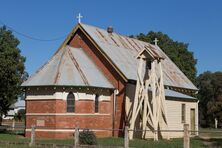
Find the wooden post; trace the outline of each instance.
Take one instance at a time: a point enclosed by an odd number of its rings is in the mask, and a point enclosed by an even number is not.
[[[36,129],[35,125],[32,125],[31,128],[32,128],[31,133],[31,140],[29,144],[29,146],[34,146],[35,144],[35,129]]]
[[[124,139],[124,148],[129,148],[129,135],[128,126],[125,126]]]
[[[77,148],[79,145],[79,128],[77,126],[75,129],[75,148]]]
[[[183,142],[184,148],[190,148],[190,142],[189,129],[189,124],[184,124],[184,144]]]
[[[216,117],[215,120],[215,129],[217,129],[218,121]]]
[[[12,128],[13,132],[15,129],[15,119],[13,117]]]
[[[141,72],[143,68],[144,61],[141,57],[139,60],[139,64],[137,72],[137,80],[135,94],[134,100],[132,106],[133,104],[132,112],[132,116],[130,122],[130,128],[132,131],[130,131],[129,136],[130,139],[133,139],[134,130],[135,126],[136,119],[137,117],[136,113],[138,109],[139,95],[140,97],[141,84],[140,79],[141,81],[141,73],[143,72]]]

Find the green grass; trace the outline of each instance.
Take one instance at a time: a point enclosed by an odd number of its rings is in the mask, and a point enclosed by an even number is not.
[[[108,138],[97,138],[97,141],[98,145],[113,146],[123,146],[124,144],[124,139],[122,138],[106,137]]]
[[[182,148],[183,146],[183,139],[181,138],[177,138],[179,139],[164,140],[154,141],[150,139],[151,140],[147,140],[135,139],[130,141],[130,147],[139,148]],[[115,138],[109,137],[111,138],[100,138],[97,140],[99,145],[114,146],[123,146],[124,142],[124,139],[122,138]],[[204,145],[200,139],[191,139],[191,148],[203,148],[204,146]]]
[[[130,141],[130,147],[141,148],[182,148],[183,146],[183,141],[182,137],[177,139],[165,140],[154,141],[150,139],[151,140],[147,140],[135,139]],[[222,140],[218,139],[212,139],[212,141],[208,140],[203,140],[199,138],[191,138],[191,148],[199,148],[208,147],[210,142],[211,146],[216,146],[220,147],[222,144]],[[119,146],[123,146],[124,144],[124,139],[122,138],[116,138],[110,137],[108,138],[99,138],[97,139],[98,145],[109,146],[115,146],[113,147]],[[23,142],[28,143],[30,142],[30,138],[25,138],[24,136],[20,135],[11,134],[5,133],[6,134],[0,133],[0,141],[19,142]],[[37,138],[36,143],[46,144],[50,144],[69,145],[73,145],[73,139],[38,139]],[[7,145],[7,148],[28,148],[28,145],[24,145],[19,144],[15,145]],[[6,145],[1,145],[0,143],[0,148],[6,147]]]
[[[29,142],[30,140],[29,139],[24,137],[24,136],[12,134],[5,133],[1,133],[0,136],[0,140],[3,141],[7,141],[12,142],[10,141],[23,142]]]
[[[146,140],[136,139],[132,141],[131,140],[130,146],[134,147],[143,148],[155,148],[153,147],[162,148],[182,148],[183,146],[183,139],[179,138],[178,139],[164,140],[155,141],[151,140]],[[202,148],[204,146],[201,141],[197,140],[191,140],[191,147],[198,148]]]
[[[73,145],[74,141],[75,140],[69,139],[40,139],[35,141],[37,142],[35,143],[48,144],[54,144],[69,145]]]
[[[27,138],[22,135],[11,134],[7,133],[0,133],[0,141],[17,142],[24,143],[28,143],[30,142],[30,138]],[[75,142],[71,139],[36,139],[36,143],[45,144],[56,144],[61,145],[59,144],[64,145],[73,145],[73,142]],[[28,147],[28,145],[22,145],[18,144],[20,145],[12,146],[14,145],[6,146],[11,148],[17,147],[15,148],[20,147],[18,148]],[[0,144],[0,148],[5,146]]]
[[[217,137],[221,138],[222,136],[222,129],[207,128],[200,128],[199,131],[199,135],[200,137],[211,138],[219,138]]]

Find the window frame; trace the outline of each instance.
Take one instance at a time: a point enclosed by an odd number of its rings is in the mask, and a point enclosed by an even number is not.
[[[69,92],[68,96],[67,94],[66,103],[66,112],[69,113],[75,113],[75,102],[76,102],[74,93],[73,92]],[[72,102],[73,100],[73,104],[69,104],[69,102]],[[73,98],[70,97],[74,96],[73,97]]]
[[[182,104],[181,105],[181,123],[186,123],[186,104],[184,103]]]

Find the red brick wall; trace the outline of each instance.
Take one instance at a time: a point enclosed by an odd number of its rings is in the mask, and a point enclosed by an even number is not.
[[[98,114],[94,112],[94,101],[90,100],[80,100],[76,101],[76,106],[75,106],[77,115],[64,115],[67,113],[66,110],[66,101],[64,100],[45,100],[43,101],[27,101],[27,113],[29,113],[30,114],[26,116],[26,129],[31,129],[31,125],[36,125],[36,121],[39,120],[44,120],[45,124],[45,126],[41,127],[36,127],[39,129],[51,129],[72,130],[76,127],[82,128],[99,129],[103,128],[106,129],[112,129],[112,107],[111,101],[99,101],[99,112]],[[63,132],[65,133],[57,132],[53,131],[53,132],[40,131],[36,133],[37,137],[56,138],[54,137],[60,138],[64,138],[68,136],[70,136],[70,132]],[[32,113],[40,113],[38,114],[45,113],[55,113],[59,114],[60,113],[64,113],[61,115],[29,115]],[[111,136],[111,131],[107,132],[97,132],[97,136]],[[30,131],[26,131],[26,136],[30,137]],[[105,135],[101,134],[104,133]]]
[[[56,101],[54,100],[40,100],[36,101],[27,101],[26,108],[26,112],[29,113],[56,113]]]
[[[112,125],[111,120],[111,115],[77,115],[75,116],[56,116],[56,122],[57,128],[73,128],[78,126],[78,127],[82,128],[99,129],[104,128],[108,128],[110,129]]]
[[[39,120],[44,120],[45,122],[45,126],[40,128],[44,128],[53,129],[56,127],[56,116],[51,116],[53,115],[49,116],[32,116],[28,115],[27,117],[26,115],[26,128],[29,129],[30,129],[32,125],[36,125],[36,121]]]

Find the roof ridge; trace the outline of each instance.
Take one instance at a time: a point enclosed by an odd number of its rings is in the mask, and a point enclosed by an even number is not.
[[[62,51],[60,59],[58,65],[56,72],[55,79],[54,77],[54,82],[52,83],[57,84],[60,78],[61,73],[60,75],[61,66],[61,62],[62,63],[64,59],[64,55],[65,55],[67,51],[66,46],[62,49],[64,50]]]
[[[124,37],[130,39],[138,41],[143,43],[148,44],[154,47],[152,48],[155,48],[155,45],[148,42],[143,41],[136,38],[132,38],[128,36],[117,32],[113,32],[112,34],[116,34],[116,35]],[[97,29],[102,30],[106,32],[107,30],[103,28],[101,28],[97,26],[87,24],[83,23],[80,23],[80,25],[83,25],[96,28]]]

